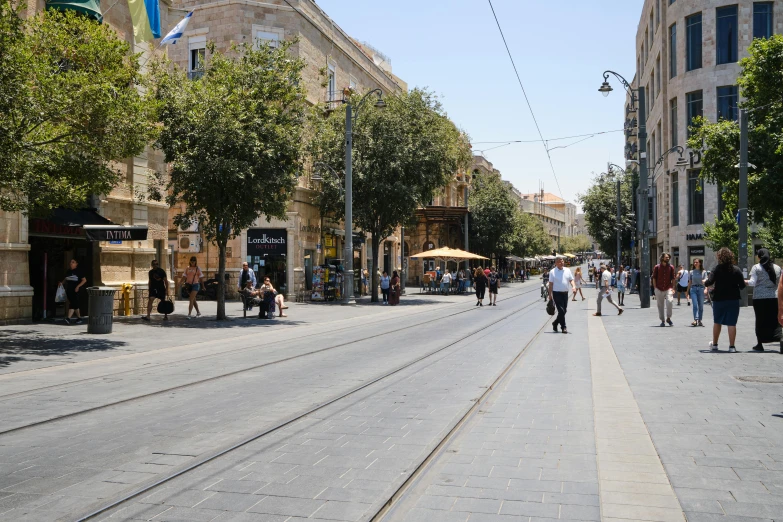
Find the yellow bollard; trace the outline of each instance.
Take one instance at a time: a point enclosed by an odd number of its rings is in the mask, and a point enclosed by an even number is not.
[[[124,316],[131,316],[130,307],[130,292],[133,286],[132,284],[127,283],[123,283],[121,286],[122,296],[123,294],[124,310]]]

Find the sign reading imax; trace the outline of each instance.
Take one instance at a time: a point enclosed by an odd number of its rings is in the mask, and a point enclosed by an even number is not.
[[[257,256],[266,254],[271,255],[285,255],[287,252],[287,229],[248,229],[247,234],[247,256]]]

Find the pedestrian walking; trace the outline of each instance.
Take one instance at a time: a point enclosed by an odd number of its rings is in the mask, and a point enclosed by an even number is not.
[[[488,277],[489,285],[489,306],[497,306],[496,304],[498,292],[500,281],[500,276],[496,270],[494,266],[493,266]]]
[[[143,320],[150,321],[151,311],[155,300],[165,301],[167,298],[169,285],[166,272],[159,265],[158,260],[152,260],[151,265],[151,269],[148,273],[148,286],[149,292],[147,304],[147,315],[142,317]],[[168,320],[168,314],[164,314],[164,320]]]
[[[612,296],[613,289],[611,285],[612,277],[611,271],[606,267],[600,277],[601,287],[600,291],[598,293],[597,302],[597,311],[593,315],[597,317],[602,316],[602,303],[604,298],[618,310],[618,315],[622,315],[624,311],[618,304],[614,303]]]
[[[483,302],[485,294],[486,285],[488,284],[488,279],[484,273],[483,267],[479,266],[476,270],[474,274],[474,283],[477,300],[476,306],[483,306]]]
[[[67,306],[68,310],[64,322],[69,325],[74,312],[76,316],[75,324],[81,324],[82,321],[80,313],[79,294],[80,289],[86,284],[87,280],[79,266],[78,261],[73,257],[69,263],[69,270],[67,270],[63,280],[60,284],[64,286],[68,303]]]
[[[248,262],[243,262],[242,267],[238,281],[238,288],[240,292],[244,291],[247,287],[247,283],[248,281],[252,284],[251,288],[256,288],[257,284],[256,276],[252,268],[250,268]],[[246,310],[251,312],[253,304],[253,299],[245,300],[246,304]]]
[[[389,294],[390,290],[390,281],[391,279],[386,271],[383,271],[380,280],[380,287],[382,295],[382,304],[388,305]]]
[[[400,285],[400,279],[397,271],[393,271],[392,276],[390,282],[390,288],[388,302],[390,306],[396,306],[400,301],[400,294],[401,290]]]
[[[593,281],[595,269],[594,265],[590,265],[588,268],[589,282],[592,283],[593,283]]]
[[[575,288],[573,292],[573,296],[572,301],[576,301],[576,296],[578,292],[581,296],[583,302],[585,299],[582,290],[582,285],[585,283],[584,280],[581,267],[577,267],[574,273],[574,282]]]
[[[464,292],[465,288],[465,274],[463,269],[460,269],[457,274],[458,289],[458,293],[461,294]]]
[[[628,278],[628,273],[621,264],[617,276],[617,284],[618,302],[619,306],[624,306],[624,298],[626,290],[626,286]]]
[[[595,274],[595,282],[596,290],[601,290],[601,281],[603,273],[606,269],[606,266],[602,263],[601,263],[598,270]]]
[[[630,281],[628,289],[628,294],[633,294],[635,291],[636,287],[636,283],[638,274],[636,269],[637,268],[633,267],[629,270],[630,277]]]
[[[703,317],[705,294],[705,288],[704,284],[707,278],[707,273],[704,271],[701,259],[696,258],[693,262],[689,277],[688,293],[693,304],[693,314],[694,320],[691,326],[698,326],[703,327],[702,319]]]
[[[447,269],[442,276],[440,282],[440,290],[442,294],[449,294],[449,289],[451,285],[451,274]]]
[[[183,276],[185,281],[183,285],[189,298],[188,314],[186,318],[190,319],[192,318],[191,314],[194,307],[197,313],[196,317],[200,317],[201,315],[196,299],[202,283],[204,276],[201,270],[197,265],[197,258],[194,256],[189,259],[189,265],[184,271]]]
[[[362,296],[369,294],[369,272],[366,268],[361,271],[361,288],[360,292]]]
[[[781,277],[781,268],[772,261],[769,250],[765,248],[760,248],[757,253],[760,262],[753,266],[747,284],[754,287],[753,296],[753,307],[755,315],[755,332],[757,339],[757,344],[753,347],[753,351],[764,352],[763,343],[780,342],[780,352],[783,353],[783,332],[778,321],[778,299],[777,290]]]
[[[718,351],[718,342],[721,331],[723,325],[727,326],[729,338],[729,353],[736,353],[735,341],[736,337],[736,325],[738,321],[740,306],[741,291],[746,285],[742,272],[734,263],[734,255],[730,249],[723,247],[717,252],[718,265],[712,270],[708,279],[705,284],[707,288],[714,286],[712,298],[713,306],[713,318],[714,322],[712,336],[712,340],[709,345],[712,352]]]
[[[659,317],[661,322],[660,326],[665,328],[666,324],[673,326],[671,319],[673,308],[673,296],[676,273],[673,266],[669,264],[671,257],[668,252],[664,252],[660,258],[659,264],[654,267],[651,279],[651,281],[657,303]],[[664,307],[666,315],[664,316]]]
[[[690,297],[688,291],[690,275],[690,272],[683,267],[683,265],[679,265],[678,269],[677,278],[677,305],[680,306],[681,304],[681,295],[685,294],[688,306],[691,306]]]
[[[557,256],[555,262],[555,267],[550,271],[548,288],[549,296],[549,300],[553,300],[558,312],[556,319],[552,324],[554,332],[558,332],[558,324],[563,334],[568,333],[565,318],[567,311],[569,292],[575,291],[574,278],[569,268],[564,267],[564,258],[561,256]]]

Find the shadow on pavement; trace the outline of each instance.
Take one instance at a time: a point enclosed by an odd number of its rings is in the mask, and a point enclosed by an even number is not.
[[[223,321],[218,321],[212,316],[188,319],[184,316],[172,316],[167,322],[160,316],[152,316],[149,322],[143,321],[139,317],[123,318],[119,320],[115,317],[115,322],[124,326],[152,328],[216,329],[247,328],[283,326],[294,326],[307,324],[306,321],[293,320],[289,317],[270,319],[259,319],[256,313],[248,313],[247,317],[230,317]]]
[[[43,336],[35,332],[29,332],[17,330],[5,330],[0,333],[0,368],[7,367],[16,362],[24,361],[36,357],[59,356],[82,352],[91,352],[111,350],[125,345],[125,342],[99,338],[72,339],[56,338]]]

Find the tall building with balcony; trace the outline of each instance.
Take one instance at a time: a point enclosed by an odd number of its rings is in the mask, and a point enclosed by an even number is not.
[[[636,34],[636,70],[634,87],[645,87],[647,104],[639,109],[646,115],[648,177],[651,189],[648,211],[650,222],[650,257],[654,263],[663,251],[671,252],[675,264],[690,264],[694,258],[705,258],[708,265],[716,259],[704,242],[704,223],[713,221],[722,210],[721,187],[700,180],[701,155],[699,150],[685,150],[686,168],[677,167],[677,153],[661,156],[677,145],[685,147],[691,120],[700,115],[710,121],[738,119],[739,92],[737,79],[741,69],[738,61],[747,55],[747,49],[754,38],[764,38],[783,32],[783,0],[765,1],[737,0],[645,0]],[[638,154],[628,151],[636,145],[631,139],[626,146],[627,158],[638,159]]]

